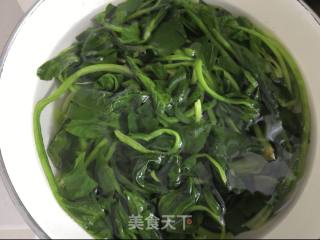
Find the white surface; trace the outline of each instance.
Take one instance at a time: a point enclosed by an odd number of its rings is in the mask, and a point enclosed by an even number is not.
[[[0,232],[3,230],[15,228],[18,229],[26,229],[27,227],[23,220],[17,211],[6,191],[5,187],[1,181],[0,182],[0,197],[1,195],[0,204],[0,214],[1,212],[0,221]]]
[[[0,238],[33,238],[34,235],[24,221],[13,204],[0,178]],[[23,15],[23,13],[17,2],[12,0],[0,0],[0,53],[12,31]]]
[[[26,228],[27,229],[15,228],[11,228],[13,229],[8,228],[6,229],[0,230],[0,239],[36,239],[34,235],[30,229]]]
[[[17,0],[17,1],[24,12],[25,12],[36,2],[38,1],[36,0]]]
[[[23,13],[20,8],[16,1],[10,0],[0,0],[0,53],[4,46],[11,32],[14,28],[23,15]]]
[[[46,91],[50,87],[50,83],[39,82],[36,76],[37,67],[60,49],[68,45],[73,37],[89,24],[89,16],[93,11],[109,2],[105,0],[46,0],[29,18],[23,25],[13,44],[8,56],[0,82],[0,109],[2,109],[0,131],[0,144],[7,169],[13,184],[22,201],[36,221],[51,238],[85,238],[89,236],[63,212],[54,199],[48,186],[37,156],[34,144],[32,129],[32,114],[35,101],[44,96]],[[225,0],[213,0],[209,2],[225,5],[236,7],[252,18],[273,31],[289,49],[296,59],[305,77],[313,104],[320,102],[320,90],[318,58],[320,54],[320,27],[304,8],[297,1],[287,0]],[[298,202],[287,217],[272,231],[266,236],[270,238],[319,238],[320,226],[320,209],[314,209],[320,203],[320,194],[318,180],[320,174],[319,147],[314,148],[315,158],[312,174]],[[314,125],[312,144],[318,144],[317,137],[320,133],[318,127]],[[48,137],[48,116],[43,120],[44,134]],[[314,109],[314,123],[319,123],[319,110]]]

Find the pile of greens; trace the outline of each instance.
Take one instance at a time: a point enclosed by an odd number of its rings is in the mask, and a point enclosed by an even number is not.
[[[246,231],[259,228],[280,210],[301,176],[309,142],[310,126],[309,109],[302,77],[293,59],[281,44],[269,34],[262,32],[246,18],[233,16],[228,11],[194,0],[129,0],[117,6],[109,4],[105,10],[93,19],[93,25],[78,36],[75,43],[56,57],[38,68],[38,76],[43,80],[57,80],[59,87],[36,105],[34,115],[35,141],[42,165],[54,195],[64,210],[88,232],[98,238],[228,238]],[[161,219],[166,215],[192,215],[192,224],[175,221],[173,229],[129,229],[128,225],[132,216],[141,216],[145,218],[151,215]],[[57,131],[48,148],[44,146],[40,123],[41,113],[48,105],[63,99],[57,108]]]

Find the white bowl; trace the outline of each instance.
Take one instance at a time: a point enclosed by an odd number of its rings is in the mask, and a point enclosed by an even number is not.
[[[54,199],[40,164],[34,142],[32,124],[32,115],[35,102],[46,95],[52,86],[52,82],[40,82],[36,75],[37,68],[44,62],[70,44],[76,35],[89,26],[91,17],[111,1],[107,0],[40,0],[29,13],[19,27],[9,43],[0,65],[0,72],[2,67],[0,86],[0,143],[3,159],[0,163],[1,174],[16,204],[27,221],[39,237],[62,238],[87,238],[91,237],[69,217],[60,207]],[[320,167],[320,147],[318,142],[319,130],[320,112],[317,108],[317,103],[320,103],[319,59],[320,55],[320,31],[319,20],[316,16],[302,1],[282,0],[211,0],[206,2],[222,6],[237,14],[245,15],[264,27],[270,30],[286,45],[297,61],[304,76],[309,94],[312,111],[312,132],[311,151],[308,161],[309,169],[305,176],[306,181],[301,192],[289,212],[279,218],[276,225],[271,226],[267,229],[266,238],[320,238],[320,191],[319,187]],[[52,106],[43,113],[42,123],[45,143],[48,143],[51,128]]]

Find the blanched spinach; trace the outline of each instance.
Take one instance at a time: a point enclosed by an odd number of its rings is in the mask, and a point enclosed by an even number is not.
[[[293,58],[275,38],[259,29],[246,18],[233,16],[226,10],[193,0],[128,0],[117,6],[110,5],[93,19],[93,25],[77,37],[77,41],[69,48],[39,68],[38,75],[42,80],[57,80],[60,85],[50,96],[38,102],[34,112],[34,131],[36,145],[42,165],[54,195],[65,211],[88,232],[97,238],[149,239],[158,238],[229,238],[243,232],[260,228],[280,209],[302,175],[309,143],[310,129],[309,107],[302,76]],[[47,106],[65,97],[59,112],[58,132],[54,135],[46,151],[43,141],[40,120],[41,113]],[[148,219],[152,216],[160,221],[158,228],[148,228],[145,221],[135,228],[128,227],[133,216]],[[163,229],[165,215],[192,216],[192,223],[189,218],[173,222],[173,228]],[[54,169],[50,166],[49,156]]]

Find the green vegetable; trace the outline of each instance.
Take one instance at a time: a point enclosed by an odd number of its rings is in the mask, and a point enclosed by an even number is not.
[[[60,205],[70,216],[95,238],[146,239],[201,239],[232,238],[243,232],[259,229],[281,209],[303,174],[310,138],[310,110],[302,76],[294,60],[282,44],[270,34],[262,31],[245,18],[234,16],[224,9],[208,5],[198,0],[128,0],[116,6],[110,4],[93,19],[93,25],[78,36],[73,45],[39,68],[38,75],[43,81],[56,80],[59,85],[50,95],[37,103],[34,112],[34,133],[36,146],[41,163],[53,193]],[[56,132],[46,150],[43,139],[40,120],[43,110],[51,103],[57,103]],[[172,227],[164,228],[166,215],[174,216]],[[150,220],[160,225],[150,228]]]
[[[75,163],[74,169],[73,169],[69,172],[58,177],[58,181],[59,189],[60,187],[62,193],[67,199],[71,200],[75,200],[83,198],[89,196],[90,193],[97,187],[97,183],[90,177],[88,176],[85,163],[84,162],[85,157],[85,153],[81,153],[78,158]]]

